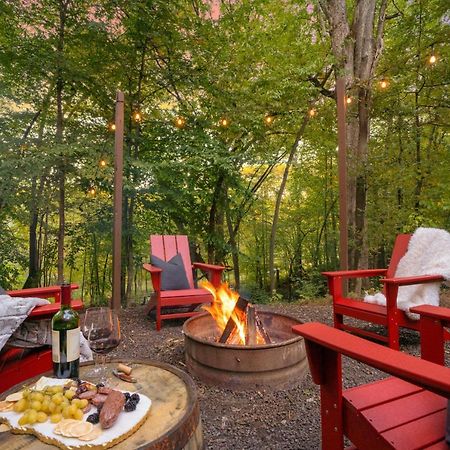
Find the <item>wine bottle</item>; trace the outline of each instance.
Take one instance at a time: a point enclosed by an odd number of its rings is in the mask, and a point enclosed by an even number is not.
[[[78,313],[71,308],[71,285],[64,282],[61,286],[61,309],[53,316],[52,323],[52,355],[54,375],[58,378],[78,378],[79,374],[80,338],[80,322]]]

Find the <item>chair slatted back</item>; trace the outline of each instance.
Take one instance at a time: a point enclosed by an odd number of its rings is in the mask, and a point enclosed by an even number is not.
[[[188,238],[186,235],[151,235],[150,238],[151,254],[156,256],[165,261],[168,261],[179,252],[181,254],[190,288],[194,288],[194,284]]]
[[[396,238],[393,249],[391,258],[387,272],[386,278],[390,278],[394,277],[400,260],[406,253],[408,248],[409,242],[411,238],[411,234],[399,234]]]

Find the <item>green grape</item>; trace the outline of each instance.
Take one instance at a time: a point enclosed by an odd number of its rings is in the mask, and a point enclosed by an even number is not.
[[[34,424],[37,420],[38,416],[38,412],[33,409],[30,409],[28,413],[28,420],[30,424]]]
[[[67,399],[71,400],[75,395],[75,391],[69,389],[69,390],[66,391],[65,394],[64,394]]]
[[[36,411],[40,411],[42,407],[42,403],[41,402],[37,400],[33,400],[31,403],[31,409],[35,410]]]
[[[27,388],[23,390],[22,393],[22,397],[26,399],[27,398],[29,397],[31,392],[30,389]]]
[[[50,418],[50,421],[53,423],[57,423],[61,421],[62,420],[62,416],[59,412],[58,414],[52,414]]]
[[[41,411],[37,413],[37,421],[41,423],[42,423],[46,422],[48,417],[47,414]]]
[[[23,415],[19,418],[18,423],[21,426],[26,425],[28,422],[28,415],[25,414]]]
[[[13,410],[18,413],[24,411],[28,408],[28,404],[27,400],[22,398],[22,399],[15,403]]]
[[[55,393],[52,397],[52,401],[56,404],[58,405],[62,403],[64,398],[61,393]]]
[[[77,409],[73,415],[74,419],[78,420],[82,420],[83,418],[83,413],[81,409]]]

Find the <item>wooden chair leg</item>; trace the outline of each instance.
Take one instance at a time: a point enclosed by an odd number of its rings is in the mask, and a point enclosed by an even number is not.
[[[387,331],[388,335],[388,346],[393,349],[395,350],[399,350],[400,348],[399,342],[400,336],[399,328],[396,315],[392,315],[388,317]]]
[[[156,330],[159,331],[161,330],[162,323],[161,314],[161,303],[158,298],[157,300],[156,311]]]
[[[342,329],[343,327],[343,315],[341,314],[337,314],[335,313],[333,314],[334,318],[334,327],[337,329]]]

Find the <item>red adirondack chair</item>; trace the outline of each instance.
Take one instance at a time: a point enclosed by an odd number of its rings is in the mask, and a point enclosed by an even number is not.
[[[197,263],[191,264],[188,239],[186,235],[152,235],[150,238],[151,254],[156,256],[164,261],[168,261],[178,253],[181,255],[190,289],[172,290],[161,290],[161,277],[162,269],[155,267],[150,264],[144,264],[143,268],[150,273],[152,281],[154,292],[150,299],[148,307],[148,312],[156,308],[156,328],[159,332],[161,328],[163,320],[190,317],[199,313],[193,310],[200,304],[209,303],[212,301],[212,296],[207,290],[194,287],[193,273],[193,269],[199,269],[209,274],[209,280],[215,287],[219,286],[221,282],[221,278],[224,267],[220,266],[201,263]],[[181,307],[190,307],[190,311],[164,313],[164,309],[168,308]]]
[[[52,369],[52,363],[51,348],[47,347],[43,347],[35,349],[13,348],[4,349],[0,354],[0,393],[19,383]],[[61,286],[49,286],[51,287],[34,288],[11,291],[7,293],[13,297],[35,297],[40,298],[53,299],[54,303],[47,305],[35,307],[28,316],[27,320],[33,320],[50,319],[60,309],[61,295]],[[83,308],[83,304],[81,300],[72,300],[71,304],[72,308],[79,310]],[[79,288],[75,283],[71,285],[72,290]]]
[[[429,275],[409,277],[395,278],[395,274],[399,261],[406,253],[411,235],[407,234],[400,234],[396,238],[389,267],[385,269],[375,269],[322,272],[327,277],[329,290],[333,300],[333,315],[335,328],[350,331],[357,334],[385,342],[393,349],[399,349],[399,328],[403,327],[419,331],[419,321],[412,320],[401,310],[397,308],[397,296],[399,286],[445,281],[441,275]],[[377,277],[384,276],[381,281],[384,285],[384,294],[386,298],[386,306],[371,304],[358,299],[343,297],[343,280],[351,278]],[[345,316],[384,326],[387,332],[387,337],[343,322]]]
[[[344,435],[352,442],[354,450],[417,449],[448,449],[445,439],[447,404],[450,394],[450,368],[441,366],[443,351],[438,356],[433,348],[443,344],[443,326],[450,326],[450,309],[426,306],[413,308],[415,313],[420,313],[422,325],[421,340],[424,360],[380,345],[319,323],[311,323],[295,326],[292,330],[305,338],[306,348],[313,381],[321,387],[322,450],[338,450],[344,448]],[[341,354],[395,376],[345,390],[342,388]]]

